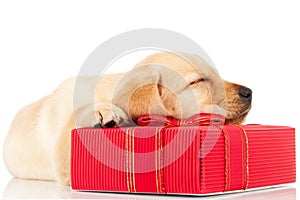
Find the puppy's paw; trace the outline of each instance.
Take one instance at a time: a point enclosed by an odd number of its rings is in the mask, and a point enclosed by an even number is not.
[[[84,106],[77,110],[74,115],[76,126],[77,128],[84,127],[116,127],[123,126],[130,123],[129,117],[126,114],[123,110],[116,106],[108,104],[98,103],[99,104]]]
[[[96,127],[101,127],[105,128],[118,127],[123,125],[127,123],[128,121],[128,117],[123,110],[118,107],[113,105],[108,107],[103,105],[104,104],[96,104],[95,107],[95,113],[97,121],[93,126]]]

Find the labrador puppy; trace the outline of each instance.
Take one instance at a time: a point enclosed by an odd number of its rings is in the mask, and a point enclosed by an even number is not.
[[[201,112],[208,112],[222,114],[225,118],[225,124],[241,124],[244,120],[251,107],[252,92],[249,88],[222,80],[215,69],[197,55],[182,53],[161,52],[149,56],[136,65],[130,72],[119,74],[108,74],[101,77],[82,77],[72,78],[65,81],[56,88],[53,93],[23,108],[16,114],[4,144],[4,160],[8,170],[14,177],[30,179],[57,181],[65,185],[70,185],[69,165],[70,149],[70,135],[71,129],[81,127],[105,127],[128,126],[132,125],[140,115],[149,114],[155,114],[167,116],[179,119],[184,119]],[[92,94],[94,98],[88,101],[83,98]],[[80,91],[80,95],[74,97],[75,88]],[[97,86],[95,91],[95,83]]]

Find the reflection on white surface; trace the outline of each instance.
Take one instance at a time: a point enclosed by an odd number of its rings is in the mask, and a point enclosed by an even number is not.
[[[224,194],[211,196],[201,197],[194,196],[156,195],[147,195],[129,194],[111,193],[89,192],[79,192],[71,190],[70,187],[62,186],[55,182],[37,181],[16,179],[12,179],[7,185],[3,195],[4,198],[65,198],[88,199],[110,199],[131,200],[156,199],[198,199],[205,200],[203,199],[214,200],[254,200],[296,200],[296,188],[288,186],[283,186],[274,188],[252,191],[246,192],[242,192],[231,194]]]
[[[5,198],[22,198],[20,199],[27,198],[72,198],[71,191],[70,187],[59,185],[58,183],[54,182],[42,181],[26,180],[13,178],[9,182],[6,187],[3,196]]]

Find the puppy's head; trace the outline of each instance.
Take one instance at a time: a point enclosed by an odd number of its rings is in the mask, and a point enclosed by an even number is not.
[[[200,57],[192,54],[179,54],[163,52],[149,56],[135,66],[136,67],[125,75],[118,85],[114,93],[113,103],[121,108],[134,120],[141,115],[148,114],[157,114],[170,116],[179,119],[185,119],[197,113],[206,112],[215,113],[224,115],[226,119],[226,123],[235,124],[241,124],[244,120],[251,107],[252,92],[249,88],[222,80],[219,76],[216,70],[212,67]]]

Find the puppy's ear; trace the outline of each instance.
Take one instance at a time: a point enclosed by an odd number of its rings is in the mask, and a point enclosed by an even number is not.
[[[113,99],[113,104],[121,108],[134,120],[138,118],[139,116],[147,114],[152,114],[167,115],[169,114],[166,109],[161,99],[162,89],[160,85],[161,79],[161,73],[158,66],[153,65],[141,66],[143,67],[136,68],[129,72],[125,74],[118,84],[114,92]]]

